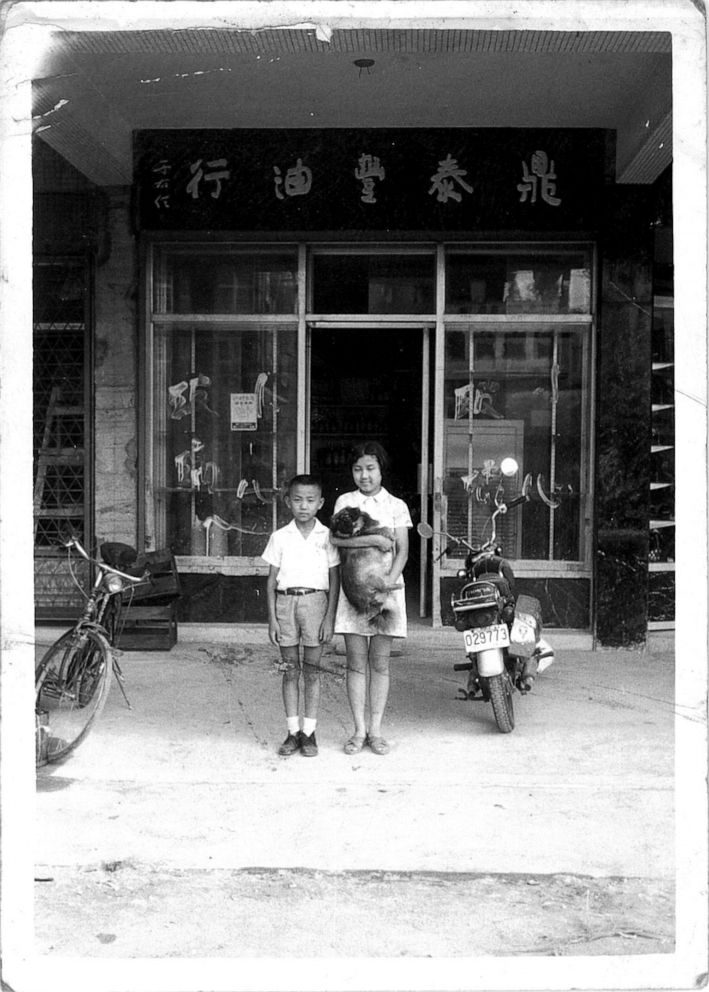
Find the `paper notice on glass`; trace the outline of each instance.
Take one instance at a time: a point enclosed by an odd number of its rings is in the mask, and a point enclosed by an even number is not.
[[[257,403],[255,393],[232,393],[230,397],[230,418],[232,431],[255,431],[257,428]]]
[[[571,269],[570,273],[569,290],[569,300],[568,307],[570,312],[589,312],[590,308],[590,269]]]

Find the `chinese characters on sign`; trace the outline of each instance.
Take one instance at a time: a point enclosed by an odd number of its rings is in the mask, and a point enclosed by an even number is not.
[[[431,177],[432,185],[428,192],[430,196],[436,191],[438,201],[445,203],[450,199],[461,202],[463,196],[455,187],[456,181],[467,193],[472,193],[473,189],[461,178],[467,174],[467,170],[460,168],[456,160],[449,153],[446,158],[438,163],[438,171]]]
[[[166,159],[162,158],[151,170],[155,177],[153,178],[152,185],[153,190],[158,192],[154,200],[154,204],[159,211],[170,208],[170,175],[172,171],[172,167]]]
[[[358,166],[354,173],[356,179],[362,182],[362,194],[360,198],[363,203],[375,203],[376,199],[374,195],[375,191],[375,179],[384,180],[385,176],[385,169],[381,166],[379,157],[368,154],[362,154],[359,159]]]
[[[288,169],[284,179],[278,166],[273,166],[275,194],[278,199],[283,200],[286,196],[290,197],[308,194],[312,185],[312,170],[303,164],[299,157],[295,166]],[[283,185],[284,191],[280,190]]]
[[[526,162],[522,162],[523,176],[523,182],[517,185],[517,189],[520,193],[520,202],[524,203],[530,193],[530,203],[536,203],[538,188],[542,200],[552,206],[557,206],[561,203],[561,199],[555,196],[556,190],[556,175],[554,169],[554,161],[549,162],[548,157],[544,151],[537,150],[531,157],[531,171],[527,166]]]
[[[222,180],[230,179],[230,170],[225,168],[227,161],[224,157],[206,163],[208,168],[220,170],[218,171],[205,173],[202,168],[202,158],[190,164],[190,170],[192,177],[185,190],[196,200],[200,194],[200,184],[202,180],[215,183],[214,187],[210,192],[212,198],[218,199],[222,190]]]
[[[423,229],[460,231],[593,229],[598,220],[609,158],[608,135],[602,129],[461,128],[284,129],[184,130],[137,131],[135,142],[135,164],[138,187],[137,222],[143,229],[174,230],[331,231],[335,230],[410,231]]]

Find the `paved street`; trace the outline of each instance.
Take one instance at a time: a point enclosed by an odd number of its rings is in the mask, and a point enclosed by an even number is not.
[[[590,953],[666,953],[672,949],[674,892],[673,755],[673,667],[670,653],[562,651],[528,697],[516,697],[517,728],[509,736],[497,732],[489,705],[457,701],[456,634],[449,631],[410,642],[395,660],[386,729],[393,751],[382,759],[368,750],[349,758],[341,749],[350,729],[340,654],[325,655],[317,758],[279,758],[275,751],[284,734],[277,653],[265,643],[181,643],[169,653],[124,653],[122,663],[133,708],[128,711],[115,685],[101,720],[69,761],[38,773],[38,813],[43,829],[37,864],[37,950],[42,954],[120,956],[323,954],[386,954],[394,942],[397,954],[463,955],[521,953]],[[280,939],[288,906],[321,922],[298,928],[299,941]],[[235,912],[251,922],[232,927]]]

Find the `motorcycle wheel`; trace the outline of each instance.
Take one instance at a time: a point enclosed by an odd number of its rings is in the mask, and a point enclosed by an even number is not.
[[[513,689],[508,673],[503,673],[486,679],[488,687],[489,695],[498,729],[503,733],[510,733],[515,727],[513,700]]]

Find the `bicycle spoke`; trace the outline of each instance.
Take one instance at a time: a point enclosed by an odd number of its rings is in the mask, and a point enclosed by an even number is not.
[[[61,760],[82,741],[105,704],[110,685],[110,650],[106,639],[95,630],[71,631],[61,637],[46,653],[36,674],[35,687],[35,704],[37,737],[37,765]]]

